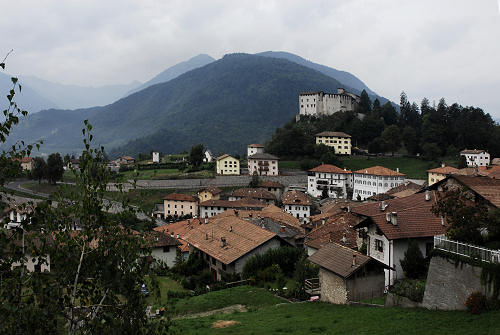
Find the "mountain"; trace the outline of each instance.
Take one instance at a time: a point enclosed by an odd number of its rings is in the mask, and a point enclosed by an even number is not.
[[[208,55],[204,54],[200,54],[186,61],[177,64],[170,67],[154,77],[150,80],[136,88],[130,91],[127,95],[134,93],[156,84],[167,82],[187,72],[206,65],[216,60]]]
[[[369,95],[373,102],[374,98],[378,98],[382,104],[388,101],[386,98],[380,96],[369,88],[367,85],[354,75],[348,72],[339,70],[309,61],[297,55],[291,53],[280,51],[267,51],[256,54],[262,56],[276,58],[285,59],[320,72],[339,81],[343,86],[353,88],[360,92],[364,89]]]
[[[94,87],[87,86],[67,85],[52,82],[32,76],[21,76],[20,81],[28,85],[36,91],[42,96],[55,103],[59,108],[66,109],[86,108],[89,107],[107,105],[121,98],[128,92],[140,86],[142,83],[137,81],[127,84],[109,85]]]
[[[39,94],[28,85],[21,81],[22,89],[20,93],[18,90],[16,90],[15,99],[20,109],[27,110],[31,113],[35,113],[43,109],[52,108],[57,107],[57,104],[43,96]],[[12,88],[13,84],[11,80],[11,76],[6,74],[0,73],[0,91],[4,98]],[[7,99],[0,101],[0,106],[2,106],[2,110],[6,108],[9,103]],[[3,118],[3,114],[0,116]]]

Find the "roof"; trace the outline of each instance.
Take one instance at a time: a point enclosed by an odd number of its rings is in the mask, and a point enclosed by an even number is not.
[[[405,176],[405,174],[392,170],[382,166],[375,166],[367,168],[356,171],[354,171],[354,173],[371,175],[386,176]]]
[[[408,196],[414,194],[418,192],[423,188],[422,186],[417,184],[410,181],[406,181],[406,182],[402,184],[392,188],[385,193],[393,198],[400,198]],[[387,200],[385,199],[380,199],[383,200]]]
[[[426,193],[418,193],[402,198],[397,198],[385,201],[385,209],[381,210],[381,203],[371,203],[356,207],[352,209],[353,213],[369,217],[371,221],[358,224],[358,228],[367,224],[374,223],[389,240],[397,239],[429,237],[443,234],[447,231],[447,226],[442,224],[441,218],[434,215],[431,210],[433,205],[437,203],[437,191],[429,191],[430,200],[425,201]],[[386,220],[386,214],[390,214],[395,212],[397,215],[397,226]]]
[[[383,201],[387,200],[392,199],[395,197],[386,193],[380,193],[371,196],[367,198],[366,199],[366,200],[371,201]]]
[[[460,154],[476,154],[487,153],[487,151],[486,150],[470,149],[465,149],[461,151]]]
[[[325,131],[323,132],[318,133],[314,136],[323,136],[340,137],[350,137],[352,136],[348,134],[343,132],[335,132],[329,131]]]
[[[472,176],[452,175],[451,177],[471,189],[478,194],[488,201],[493,205],[500,208],[500,179],[496,179],[482,176]]]
[[[209,186],[200,191],[201,192],[208,192],[214,195],[218,194],[222,192],[222,190],[215,186]]]
[[[154,231],[162,232],[172,236],[177,239],[177,235],[179,235],[178,242],[179,240],[180,245],[179,247],[182,252],[189,252],[189,247],[187,243],[183,238],[185,234],[191,230],[196,228],[202,224],[201,220],[197,218],[193,218],[195,219],[190,219],[169,224],[154,228]]]
[[[251,144],[247,146],[249,147],[260,148],[264,148],[264,146],[260,144]]]
[[[352,174],[352,172],[350,170],[342,169],[333,165],[327,164],[322,164],[308,171],[313,172],[333,173],[342,174]]]
[[[348,199],[324,199],[327,201],[321,201],[320,211],[323,213],[330,213],[335,214],[340,213],[349,208],[351,208],[359,206],[363,204],[361,202]]]
[[[130,156],[121,156],[120,158],[127,160],[134,160],[134,158]]]
[[[237,209],[242,208],[263,208],[267,206],[266,204],[258,200],[250,198],[245,198],[234,201],[224,200],[217,200],[213,199],[202,202],[198,205],[201,207],[214,207],[235,208]]]
[[[21,163],[29,163],[33,161],[33,158],[31,157],[23,157],[21,158],[14,158],[15,161],[19,161]]]
[[[352,214],[353,213],[345,213],[337,214],[327,219],[325,223],[312,230],[309,234],[306,235],[306,245],[316,249],[320,249],[323,246],[331,242],[340,243],[350,248],[357,248],[357,232],[352,228],[360,222],[360,218]]]
[[[329,243],[308,258],[308,260],[344,278],[348,278],[362,267],[370,262],[376,262],[382,266],[387,267],[386,265],[370,257],[352,249],[341,245],[337,243]]]
[[[281,184],[277,182],[268,180],[261,180],[258,186],[264,188],[282,188],[285,187]]]
[[[151,231],[153,232],[149,232],[143,233],[144,238],[147,243],[150,247],[154,247],[175,246],[181,244],[177,239],[163,232],[159,231]]]
[[[250,159],[267,160],[279,160],[279,158],[271,154],[265,153],[257,153],[248,157],[249,161]]]
[[[197,201],[193,196],[186,194],[174,193],[171,193],[162,198],[165,200],[182,201],[197,202]]]
[[[240,218],[227,216],[227,217],[211,218],[207,224],[200,225],[199,227],[190,231],[184,236],[184,240],[195,248],[200,250],[225,264],[230,264],[266,242],[277,236],[277,235],[269,231]],[[225,239],[226,243],[222,246],[221,239]]]
[[[491,160],[491,164],[494,165],[500,165],[500,158],[494,158]]]
[[[228,154],[224,154],[222,155],[216,158],[218,159],[215,160],[219,160],[230,157],[236,160],[238,160],[232,156]]]
[[[295,191],[289,191],[284,193],[282,197],[282,203],[285,205],[298,205],[311,206],[312,202],[310,198],[305,194],[301,192],[297,191],[293,190]]]
[[[276,200],[276,196],[272,193],[263,188],[239,188],[241,189],[236,189],[232,191],[230,196],[236,197],[240,197],[244,198],[246,197],[256,199],[263,199]]]
[[[450,166],[443,166],[445,167],[440,167],[428,170],[426,171],[430,173],[448,174],[454,173],[458,171],[458,169]]]

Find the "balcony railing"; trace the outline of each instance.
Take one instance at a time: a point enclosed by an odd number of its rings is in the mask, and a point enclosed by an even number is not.
[[[500,250],[495,250],[486,248],[457,241],[451,240],[441,236],[434,236],[434,248],[440,250],[446,251],[455,254],[467,257],[479,259],[482,261],[496,263],[500,263]]]

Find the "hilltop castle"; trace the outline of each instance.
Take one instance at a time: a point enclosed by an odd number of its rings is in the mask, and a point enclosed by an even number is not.
[[[308,92],[301,93],[299,96],[299,113],[297,116],[298,119],[302,115],[311,115],[318,116],[331,115],[337,112],[344,111],[354,111],[360,100],[360,97],[352,93],[346,91],[342,88],[338,88],[337,93],[326,93],[322,91]]]

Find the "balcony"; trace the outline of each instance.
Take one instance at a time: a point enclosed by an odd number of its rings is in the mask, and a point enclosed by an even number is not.
[[[269,162],[265,161],[259,161],[258,164],[260,166],[269,166]]]

